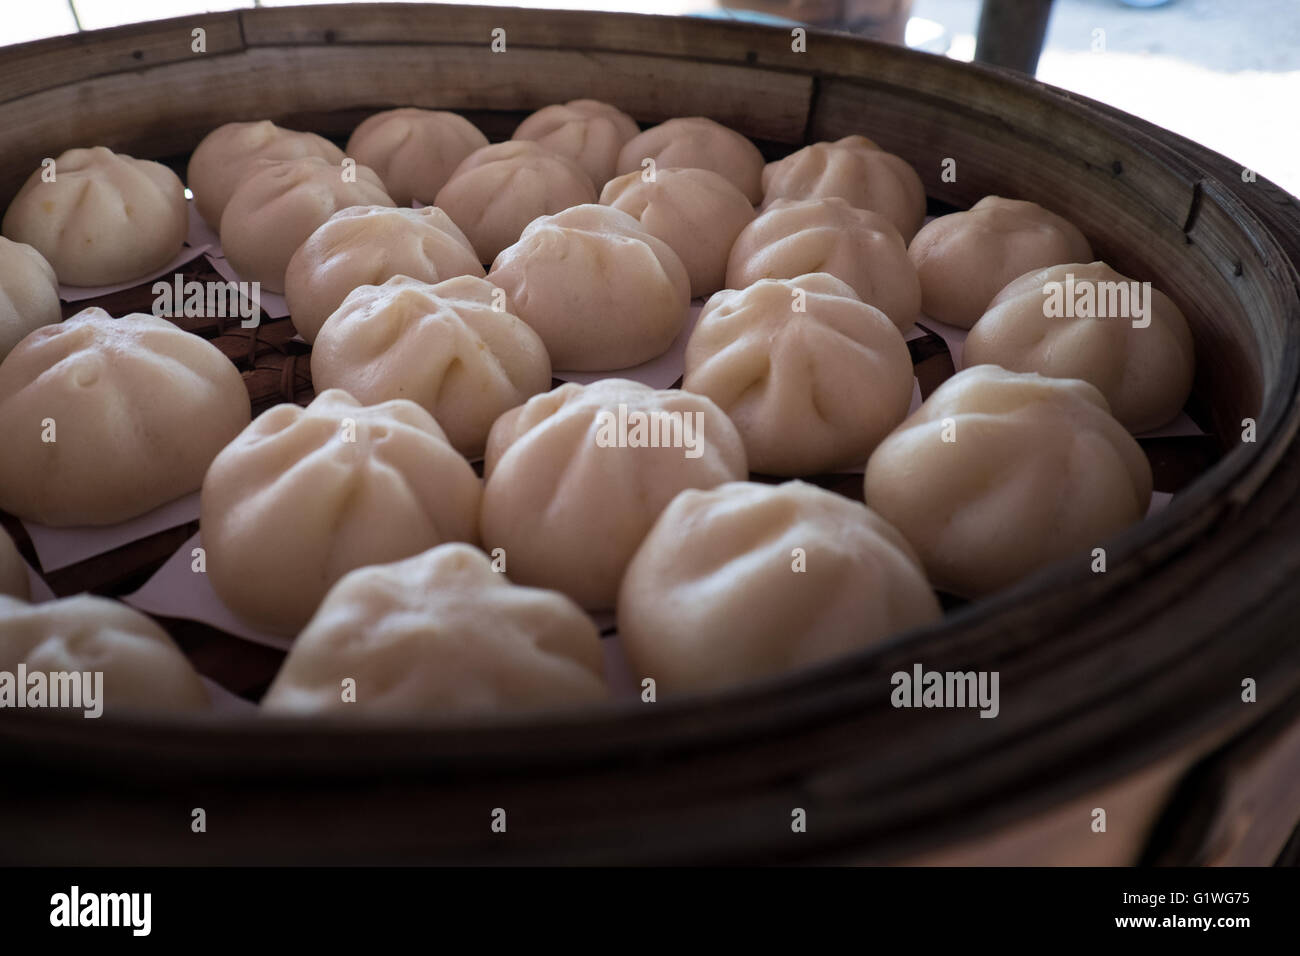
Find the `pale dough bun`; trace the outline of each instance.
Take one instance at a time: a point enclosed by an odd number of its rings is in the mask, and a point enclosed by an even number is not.
[[[750,470],[784,477],[820,474],[865,463],[872,450],[907,415],[915,378],[909,350],[900,332],[881,311],[860,301],[847,284],[821,272],[789,280],[762,280],[742,290],[725,290],[714,295],[704,307],[687,345],[683,389],[709,397],[732,419],[744,441]]]
[[[643,363],[665,352],[685,324],[690,308],[690,280],[682,261],[667,243],[647,233],[633,216],[608,206],[586,204],[535,220],[525,229],[517,242],[499,254],[488,275],[488,280],[506,291],[514,312],[540,335],[557,370],[618,370]]]
[[[557,592],[513,585],[478,548],[448,543],[399,562],[353,570],[333,586],[305,630],[299,635],[261,704],[264,711],[280,714],[403,715],[471,716],[570,709],[603,701],[610,696],[603,675],[603,653],[597,627],[575,603]],[[343,680],[354,680],[354,700],[343,701]]]
[[[50,263],[61,284],[85,287],[114,284],[141,278],[166,266],[179,252],[188,232],[188,211],[181,180],[165,165],[116,153],[105,147],[67,150],[55,159],[53,181],[42,180],[43,168],[34,171],[9,205],[1,227],[6,238],[33,246]]]
[[[256,160],[287,160],[315,156],[337,166],[345,155],[334,143],[314,133],[285,129],[268,120],[226,123],[207,134],[191,155],[186,174],[186,182],[192,193],[196,209],[209,226],[219,230],[222,213],[232,194]]]
[[[678,492],[690,488],[705,488],[746,477],[747,467],[742,440],[727,416],[706,398],[681,390],[656,390],[636,382],[610,378],[585,386],[569,383],[537,397],[500,417],[490,432],[485,462],[485,486],[480,526],[486,551],[503,547],[511,580],[561,591],[588,608],[613,608],[624,568],[661,511]],[[659,447],[647,444],[658,437]]]
[[[0,362],[28,334],[38,328],[61,321],[62,313],[58,292],[58,282],[53,269],[41,254],[32,246],[0,237]]]
[[[2,526],[0,528],[0,594],[27,600],[30,593],[30,585],[27,567],[12,539]]]
[[[643,171],[645,159],[653,160],[656,171],[671,168],[702,168],[718,173],[734,185],[755,205],[761,201],[764,160],[760,151],[747,137],[706,117],[673,118],[644,131],[626,143],[620,152],[616,170],[619,175]]]
[[[865,474],[865,502],[901,531],[918,553],[931,581],[941,590],[973,599],[1010,585],[1038,569],[1068,555],[1091,562],[1091,551],[1147,514],[1152,492],[1152,470],[1140,446],[1111,415],[1103,395],[1087,382],[1011,372],[988,364],[968,368],[942,384],[872,455]]]
[[[535,141],[543,147],[574,161],[586,171],[597,190],[615,176],[619,150],[640,132],[634,119],[611,105],[593,99],[581,99],[544,107],[522,120],[511,139]]]
[[[353,290],[366,285],[378,285],[399,274],[433,284],[459,275],[482,276],[486,273],[465,236],[445,212],[431,205],[418,209],[381,206],[350,206],[331,215],[294,253],[285,271],[285,296],[293,326],[306,342],[313,343],[323,323]]]
[[[250,400],[239,371],[217,347],[161,318],[137,313],[114,319],[100,308],[89,308],[58,324],[43,327],[28,335],[0,366],[0,507],[26,520],[53,526],[108,525],[131,519],[198,489],[215,454],[250,422]]]
[[[879,213],[887,218],[909,242],[921,227],[925,217],[926,197],[923,183],[912,166],[899,156],[884,151],[866,136],[851,135],[836,141],[814,143],[780,160],[767,164],[762,175],[764,209],[777,199],[812,199],[836,197],[846,200],[851,206]]]
[[[124,712],[192,712],[209,710],[211,700],[201,679],[187,658],[162,628],[147,616],[118,601],[86,594],[35,604],[0,595],[0,670],[15,674],[20,663],[26,664],[27,673],[75,672],[86,673],[102,672],[102,716],[111,717]],[[62,708],[51,712],[82,718],[82,710]]]
[[[488,139],[473,123],[456,113],[407,107],[385,111],[370,116],[359,125],[348,140],[346,153],[376,172],[390,195],[399,206],[408,207],[415,201],[430,204],[457,166],[472,152],[488,145]]]
[[[913,327],[921,306],[920,282],[900,233],[884,215],[854,207],[841,198],[773,201],[737,238],[728,257],[725,285],[739,290],[763,279],[789,279],[815,272],[827,273],[848,284],[860,299],[884,312],[903,333]]]
[[[1196,367],[1192,335],[1182,311],[1163,293],[1151,288],[1149,312],[1139,316],[1134,310],[1137,300],[1132,297],[1132,281],[1102,262],[1060,265],[1019,277],[1000,291],[966,339],[963,358],[966,365],[993,364],[1011,370],[1087,381],[1103,392],[1114,416],[1134,434],[1158,428],[1178,415],[1190,394]],[[1062,313],[1067,296],[1075,301],[1070,318]],[[1083,290],[1094,299],[1092,306],[1078,299]],[[1119,299],[1119,287],[1125,288],[1127,299]],[[1106,315],[1098,315],[1097,299]],[[1048,301],[1056,302],[1049,316]]]
[[[483,456],[489,429],[499,415],[551,387],[551,364],[541,337],[508,310],[508,301],[489,281],[473,276],[459,276],[434,285],[399,275],[382,284],[358,287],[325,323],[311,353],[311,377],[317,389],[341,388],[367,405],[401,397],[417,402],[441,424],[451,444],[470,460]]]
[[[265,291],[284,292],[286,268],[296,250],[335,213],[350,206],[395,206],[374,172],[361,164],[351,168],[354,178],[344,180],[345,166],[314,157],[283,161],[259,160],[254,163],[229,200],[222,215],[220,237],[226,259],[244,281],[259,281]]]
[[[513,140],[481,148],[464,159],[437,195],[435,204],[446,211],[468,237],[482,264],[491,263],[501,251],[518,240],[525,227],[538,217],[553,214],[572,206],[595,202],[597,194],[589,176],[578,164],[531,141]]]
[[[998,292],[1014,279],[1026,273],[1062,263],[1092,262],[1092,248],[1082,233],[1066,219],[1032,202],[987,196],[969,210],[939,217],[924,226],[909,245],[909,255],[917,269],[922,289],[922,312],[946,324],[969,329],[980,318]]]
[[[737,237],[754,219],[754,210],[745,195],[718,173],[698,168],[657,169],[654,181],[646,181],[641,172],[629,173],[607,182],[600,198],[601,203],[628,213],[637,219],[645,231],[668,244],[682,261],[689,274],[692,298],[706,297],[724,287],[728,255]]]
[[[772,676],[847,654],[940,618],[942,612],[910,546],[894,528],[858,502],[794,480],[777,486],[737,481],[708,490],[682,491],[664,510],[629,565],[619,593],[617,615],[619,639],[627,655],[634,681],[653,678],[659,693],[709,692]]]
[[[201,532],[210,583],[228,607],[248,623],[270,633],[292,634],[305,625],[332,584],[352,569],[407,557],[447,541],[474,541],[481,486],[469,463],[454,450],[431,415],[414,403],[403,399],[365,407],[340,389],[320,392],[307,408],[282,403],[259,416],[216,457],[203,482],[201,498]]]

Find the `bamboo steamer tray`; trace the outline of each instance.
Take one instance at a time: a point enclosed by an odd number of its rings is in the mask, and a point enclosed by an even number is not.
[[[1300,854],[1293,836],[1300,813],[1300,587],[1300,406],[1300,204],[1230,160],[1118,111],[1022,77],[842,35],[809,31],[806,52],[794,52],[789,31],[732,22],[609,14],[404,4],[256,9],[130,26],[0,49],[0,201],[6,203],[43,157],[85,144],[180,164],[205,133],[225,121],[267,118],[341,139],[370,111],[408,105],[459,110],[499,140],[531,109],[586,95],[612,101],[646,124],[681,115],[707,115],[750,136],[772,157],[810,142],[863,132],[916,166],[937,213],[997,194],[1038,201],[1071,217],[1120,273],[1153,281],[1185,311],[1197,340],[1198,372],[1188,411],[1210,438],[1144,442],[1162,489],[1179,492],[1165,509],[1107,543],[1108,572],[1092,574],[1085,555],[1050,567],[990,599],[955,608],[940,622],[842,660],[729,693],[618,706],[585,715],[461,725],[338,726],[311,721],[101,719],[93,724],[21,710],[0,715],[0,851],[9,862],[575,862],[1270,863]],[[198,318],[185,327],[214,341],[241,367],[256,409],[312,395],[305,351],[284,321],[252,330]],[[928,669],[1000,671],[1001,716],[983,721],[970,711],[892,709],[889,674],[919,662]],[[202,672],[255,701],[282,655],[187,621],[163,621]],[[56,592],[131,592],[196,530],[191,524],[45,576]],[[910,344],[924,389],[953,370],[942,349],[926,338]],[[148,309],[149,296],[136,289],[94,302],[116,313]],[[212,836],[190,832],[194,807],[206,810]],[[1,516],[30,561],[35,556],[17,521]],[[493,809],[508,811],[508,834],[490,831]],[[807,811],[807,833],[791,832],[792,809]],[[1241,701],[1242,679],[1258,682],[1258,701]],[[1093,809],[1107,810],[1107,832],[1092,832]],[[940,178],[944,158],[957,159],[956,181]],[[201,259],[181,271],[216,279]],[[495,29],[505,30],[506,52],[491,51]],[[1257,422],[1254,442],[1240,440],[1246,418]],[[205,31],[206,52],[193,52],[195,28]]]

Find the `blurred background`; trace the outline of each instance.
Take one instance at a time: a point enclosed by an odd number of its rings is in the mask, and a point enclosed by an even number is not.
[[[1043,81],[1106,102],[1203,143],[1300,195],[1300,0],[725,0],[663,0],[510,0],[496,5],[735,17],[792,21],[863,33],[965,61],[976,58],[977,38],[983,39],[982,57],[1018,59],[1026,46],[1039,53],[1037,17],[1047,16],[1040,54],[1020,64]],[[17,43],[48,36],[200,12],[267,6],[297,5],[309,0],[39,0],[8,4],[0,24],[0,44]],[[981,13],[990,18],[981,36]]]

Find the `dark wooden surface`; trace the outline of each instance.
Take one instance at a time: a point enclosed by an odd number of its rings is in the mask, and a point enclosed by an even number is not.
[[[14,860],[329,861],[895,861],[996,832],[1133,776],[1161,761],[1207,757],[1287,711],[1300,686],[1300,592],[1300,453],[1295,446],[1300,208],[1263,180],[1244,190],[1230,161],[1089,102],[1008,74],[843,37],[811,33],[808,55],[792,54],[785,31],[729,24],[617,15],[398,6],[283,8],[213,16],[212,23],[237,23],[241,40],[210,60],[174,58],[165,42],[144,70],[128,27],[97,48],[93,67],[78,59],[0,106],[0,122],[31,134],[0,143],[0,192],[11,191],[39,158],[86,138],[161,157],[190,149],[207,128],[232,118],[300,116],[328,134],[345,134],[357,111],[402,101],[488,111],[534,107],[533,99],[602,95],[652,122],[668,111],[709,113],[749,134],[788,146],[849,131],[866,133],[915,163],[933,199],[963,206],[989,191],[1041,200],[1069,212],[1120,271],[1165,281],[1193,323],[1201,356],[1195,410],[1227,452],[1163,513],[1109,543],[1109,572],[1094,576],[1083,561],[1064,562],[1006,592],[862,654],[736,693],[648,705],[628,703],[601,715],[468,727],[329,727],[313,721],[245,725],[103,722],[95,727],[23,714],[0,722],[0,846]],[[983,721],[968,713],[899,711],[888,706],[889,674],[919,661],[934,669],[999,669],[1003,715]],[[1175,802],[1159,828],[1165,848],[1199,845],[1168,835],[1201,823]],[[187,827],[193,805],[221,822],[221,840],[194,841]],[[506,26],[516,61],[489,59],[485,39],[495,25]],[[485,822],[492,806],[510,808],[511,839],[495,840]],[[1259,418],[1258,442],[1248,447],[1230,441],[1243,415]],[[0,75],[21,75],[33,49],[0,53]],[[796,839],[787,825],[791,806],[805,807],[815,825]],[[150,27],[149,37],[187,37],[194,18]],[[1260,702],[1241,704],[1239,680],[1260,674]],[[220,665],[218,646],[198,635],[186,647]],[[940,157],[958,157],[957,183],[939,178]],[[1140,859],[1142,841],[1115,850],[1115,859]]]

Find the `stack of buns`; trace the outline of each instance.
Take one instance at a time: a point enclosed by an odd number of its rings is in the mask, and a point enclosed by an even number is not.
[[[315,400],[251,414],[240,370],[213,345],[161,318],[88,309],[61,322],[58,288],[147,278],[176,255],[188,228],[184,185],[168,167],[101,148],[68,150],[26,182],[4,215],[0,268],[0,507],[28,523],[67,527],[120,524],[197,490],[207,578],[219,600],[249,628],[295,639],[263,706],[270,713],[462,715],[586,706],[610,697],[595,616],[614,624],[635,675],[672,694],[711,691],[821,663],[939,619],[938,592],[975,599],[1010,586],[1052,561],[1078,560],[1148,512],[1152,471],[1134,436],[1177,417],[1191,390],[1196,358],[1186,317],[1158,290],[1130,321],[1096,313],[1056,315],[1043,303],[1063,283],[1140,286],[1097,259],[1085,235],[1058,210],[995,195],[926,223],[926,190],[913,166],[861,134],[809,145],[769,162],[754,141],[707,117],[678,117],[645,129],[614,105],[582,98],[540,109],[497,144],[456,113],[402,107],[370,116],[340,145],[266,121],[225,124],[200,142],[186,172],[197,215],[219,232],[222,252],[240,278],[285,294],[293,327],[309,348]],[[26,565],[6,534],[0,538],[0,662],[38,663],[52,638],[102,645],[123,708],[201,709],[208,699],[190,665],[153,621],[99,597],[30,605]],[[907,342],[919,322],[969,329],[963,369],[921,402]],[[861,470],[863,498],[854,501],[805,480]],[[637,367],[677,362],[681,387],[652,388]]]

